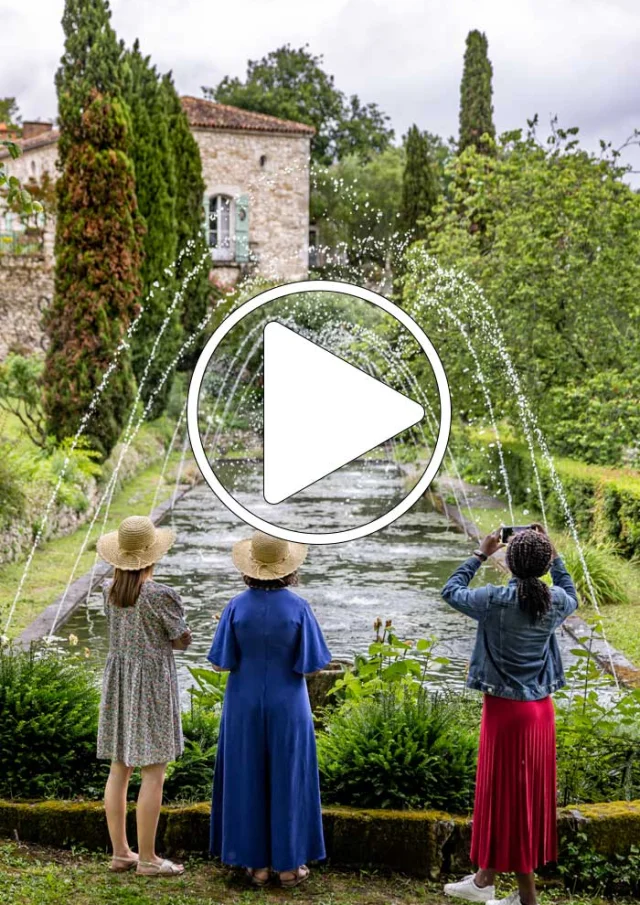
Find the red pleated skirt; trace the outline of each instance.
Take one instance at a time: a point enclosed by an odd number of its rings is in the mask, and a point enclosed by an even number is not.
[[[557,861],[555,716],[551,697],[536,701],[516,701],[485,694],[483,706],[472,833],[471,860],[482,869],[493,869],[500,872],[528,873],[548,862]]]

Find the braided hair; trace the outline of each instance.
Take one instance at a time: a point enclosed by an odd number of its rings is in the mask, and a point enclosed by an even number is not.
[[[533,624],[550,610],[551,594],[549,587],[539,578],[548,571],[553,553],[551,542],[545,534],[530,529],[515,535],[509,543],[506,552],[506,563],[511,572],[517,580],[517,598],[520,606],[529,616]]]

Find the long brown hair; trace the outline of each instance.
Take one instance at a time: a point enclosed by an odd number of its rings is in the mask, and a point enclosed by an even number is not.
[[[529,616],[533,624],[550,610],[551,603],[551,592],[548,586],[539,578],[548,571],[554,550],[548,537],[534,530],[527,530],[514,536],[507,546],[506,561],[508,567],[517,580],[517,598],[520,606]]]
[[[143,569],[137,570],[123,570],[115,568],[114,575],[110,590],[109,597],[110,602],[114,605],[123,608],[127,608],[135,606],[144,581],[152,576],[154,567],[153,564]]]

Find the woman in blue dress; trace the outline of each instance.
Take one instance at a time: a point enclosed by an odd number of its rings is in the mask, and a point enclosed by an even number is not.
[[[208,658],[216,670],[230,671],[226,690],[214,777],[211,823],[211,853],[230,865],[244,867],[253,884],[262,886],[269,882],[271,869],[279,874],[281,886],[297,886],[310,875],[306,862],[325,858],[315,736],[305,677],[329,665],[331,656],[310,605],[290,589],[297,584],[297,569],[305,559],[308,548],[258,533],[233,547],[233,561],[249,587],[229,602],[222,614]]]

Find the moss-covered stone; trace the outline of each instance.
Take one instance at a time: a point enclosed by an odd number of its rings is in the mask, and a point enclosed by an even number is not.
[[[469,866],[471,823],[469,818],[437,811],[389,811],[331,807],[323,811],[327,855],[333,864],[354,867],[374,867],[435,879],[444,873],[466,870]],[[102,802],[40,801],[36,802],[0,801],[0,835],[41,844],[65,847],[76,845],[95,851],[108,851],[109,843]],[[640,839],[640,801],[595,804],[558,810],[558,825],[561,846],[580,833],[585,834],[589,848],[608,857],[627,854]],[[206,854],[209,846],[209,803],[162,808],[158,832],[158,850],[166,854]],[[135,808],[131,805],[127,816],[131,837],[135,839]]]
[[[162,851],[168,855],[175,855],[185,853],[207,854],[209,850],[209,827],[211,807],[209,803],[181,806],[175,806],[163,808],[163,815],[166,821],[162,837]]]
[[[574,808],[565,808],[558,812],[558,827],[561,844],[575,836],[579,832],[586,835],[589,845],[594,851],[607,856],[618,854],[626,855],[632,846],[640,844],[640,800],[630,802],[608,802],[596,804],[581,805]]]
[[[350,664],[340,661],[334,661],[325,669],[307,677],[307,684],[311,708],[315,715],[331,701],[329,693],[337,681],[343,677],[345,670]]]

